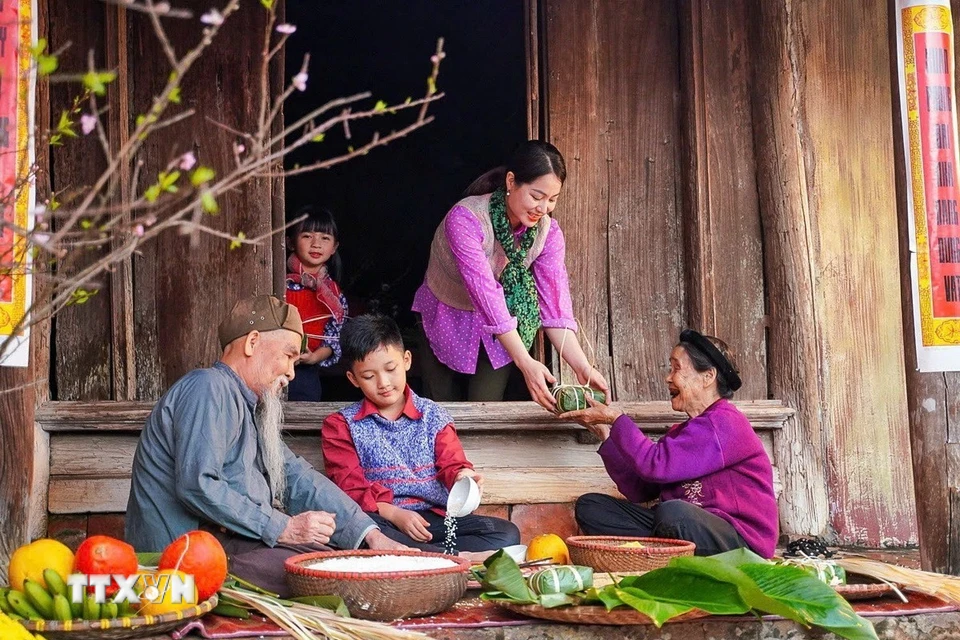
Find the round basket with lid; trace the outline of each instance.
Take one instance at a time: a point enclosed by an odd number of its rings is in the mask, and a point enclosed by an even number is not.
[[[612,536],[573,536],[566,539],[572,564],[591,566],[595,571],[608,572],[631,572],[652,570],[666,566],[673,557],[694,555],[696,544],[683,540],[659,538]]]
[[[470,563],[456,556],[410,550],[349,550],[343,551],[319,552],[297,555],[285,560],[287,583],[296,596],[321,595],[339,595],[344,601],[351,615],[363,619],[387,621],[403,618],[429,615],[446,610],[458,601],[465,593]],[[370,558],[395,556],[445,559],[451,562],[449,566],[419,570],[390,570],[389,561],[384,559],[383,570],[370,571],[366,570],[354,571],[315,569],[310,566],[322,561],[335,558]]]

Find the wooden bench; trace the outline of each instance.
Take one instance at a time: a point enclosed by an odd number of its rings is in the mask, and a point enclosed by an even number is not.
[[[521,505],[570,503],[586,492],[618,493],[602,467],[594,437],[578,425],[561,422],[534,404],[528,403],[451,403],[446,405],[454,419],[467,456],[486,477],[485,500],[486,505]],[[140,431],[153,405],[147,402],[51,402],[37,412],[37,422],[50,436],[48,511],[52,514],[120,513],[126,510],[132,460]],[[319,435],[322,418],[341,407],[342,403],[288,403],[285,415],[285,439],[292,450],[323,470]],[[776,471],[773,437],[794,412],[777,401],[749,401],[736,403],[752,423],[773,462]],[[685,417],[672,411],[668,402],[638,402],[619,405],[653,438]]]

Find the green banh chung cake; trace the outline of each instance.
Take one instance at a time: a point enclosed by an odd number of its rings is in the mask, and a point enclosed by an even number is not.
[[[554,388],[553,395],[557,402],[557,409],[559,413],[578,410],[588,408],[589,406],[586,400],[586,395],[590,394],[596,402],[605,402],[605,395],[601,392],[584,385],[562,385]]]

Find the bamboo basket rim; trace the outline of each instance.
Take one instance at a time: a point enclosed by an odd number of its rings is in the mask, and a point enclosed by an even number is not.
[[[30,631],[36,633],[77,634],[71,637],[96,637],[97,632],[130,629],[130,638],[141,636],[146,631],[153,631],[153,628],[179,622],[186,622],[209,613],[218,604],[218,595],[214,594],[207,600],[189,608],[157,615],[131,616],[111,619],[62,621],[58,620],[20,620],[21,625]],[[119,637],[115,634],[108,637],[115,638]]]
[[[651,556],[672,555],[695,550],[696,546],[693,542],[684,540],[665,538],[622,536],[569,536],[566,541],[568,547],[572,546],[582,549]],[[641,548],[634,548],[605,543],[607,541],[622,543],[636,541],[645,545]]]
[[[530,617],[546,620],[576,624],[615,625],[638,625],[653,624],[652,620],[644,614],[626,605],[615,608],[609,611],[602,605],[581,605],[546,608],[538,604],[524,604],[502,601],[495,601],[497,605],[509,611]],[[694,609],[669,620],[666,624],[693,620],[709,616],[707,612],[698,609]]]
[[[286,573],[307,577],[339,580],[362,581],[424,577],[449,574],[469,573],[471,562],[453,555],[412,550],[377,550],[368,549],[360,550],[324,551],[301,554],[290,557],[284,562]],[[303,567],[304,563],[340,557],[373,557],[375,556],[409,556],[442,558],[455,562],[455,566],[424,570],[365,572],[333,571]]]

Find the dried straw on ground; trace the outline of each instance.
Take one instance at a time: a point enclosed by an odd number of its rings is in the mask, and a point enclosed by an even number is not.
[[[285,607],[272,598],[245,590],[223,588],[222,593],[255,609],[270,619],[298,640],[317,640],[318,636],[336,640],[429,640],[429,636],[422,633],[400,629],[379,622],[341,617],[326,609],[298,603],[291,607]]]
[[[845,555],[834,560],[849,573],[855,573],[898,584],[905,590],[920,592],[940,598],[956,604],[960,604],[960,578],[937,573],[906,568],[859,556],[851,555]]]

